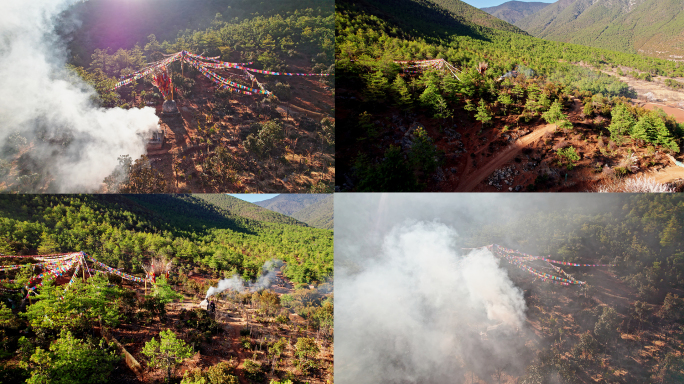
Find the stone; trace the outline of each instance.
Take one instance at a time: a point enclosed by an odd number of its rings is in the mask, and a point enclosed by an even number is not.
[[[174,100],[167,100],[163,103],[162,108],[162,113],[166,115],[174,115],[179,113],[178,109]]]

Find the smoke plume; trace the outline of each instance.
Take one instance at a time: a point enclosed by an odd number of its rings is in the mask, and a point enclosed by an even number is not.
[[[258,291],[262,289],[268,288],[272,285],[276,278],[277,273],[283,265],[283,261],[274,259],[266,262],[262,268],[262,273],[255,283],[244,281],[241,276],[236,275],[228,279],[219,280],[217,287],[210,287],[206,294],[206,298],[223,292],[227,290],[232,290],[238,292],[242,292],[246,290],[253,291]]]
[[[29,3],[18,1],[0,1],[0,122],[0,165],[4,165],[0,171],[0,182],[13,183],[20,176],[35,176],[24,189],[58,192],[84,192],[97,190],[105,177],[117,167],[119,155],[129,155],[135,160],[145,153],[145,139],[157,125],[158,119],[153,108],[124,110],[120,108],[106,109],[100,108],[92,101],[96,96],[94,89],[65,68],[67,53],[64,42],[55,34],[57,18],[77,0],[34,0]],[[6,172],[11,161],[19,162],[19,174]]]
[[[522,292],[514,286],[503,269],[499,268],[499,261],[487,250],[476,250],[465,254],[460,250],[455,231],[443,223],[419,221],[396,225],[385,235],[379,247],[370,247],[377,253],[361,261],[353,268],[336,268],[337,291],[335,299],[336,383],[428,383],[465,382],[465,374],[474,375],[488,382],[496,370],[522,372],[524,365],[519,356],[526,354],[523,336],[526,310]],[[344,253],[356,239],[343,236],[336,243],[336,260],[338,250]]]

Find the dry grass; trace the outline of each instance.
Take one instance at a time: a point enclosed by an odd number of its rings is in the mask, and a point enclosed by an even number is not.
[[[670,193],[675,192],[675,189],[666,184],[657,183],[654,178],[642,175],[638,175],[633,177],[618,179],[605,183],[598,188],[595,192],[606,193],[620,192],[627,193],[643,193],[647,192],[652,193]]]

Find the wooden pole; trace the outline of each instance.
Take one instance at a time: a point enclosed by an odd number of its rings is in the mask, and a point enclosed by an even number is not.
[[[172,75],[171,68],[169,65],[169,74],[170,84],[171,100],[174,100],[173,91],[173,86]]]

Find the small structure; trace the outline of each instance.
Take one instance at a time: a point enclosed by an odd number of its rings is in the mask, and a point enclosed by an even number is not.
[[[163,129],[157,129],[159,130],[155,130],[152,134],[152,138],[147,142],[147,149],[148,151],[153,150],[157,150],[162,149],[165,139],[165,137]]]
[[[165,100],[162,106],[162,115],[168,116],[172,116],[177,115],[180,113],[174,100]]]
[[[501,81],[505,79],[506,78],[512,77],[513,78],[517,78],[518,74],[518,72],[514,70],[506,73],[497,79],[497,81]]]

